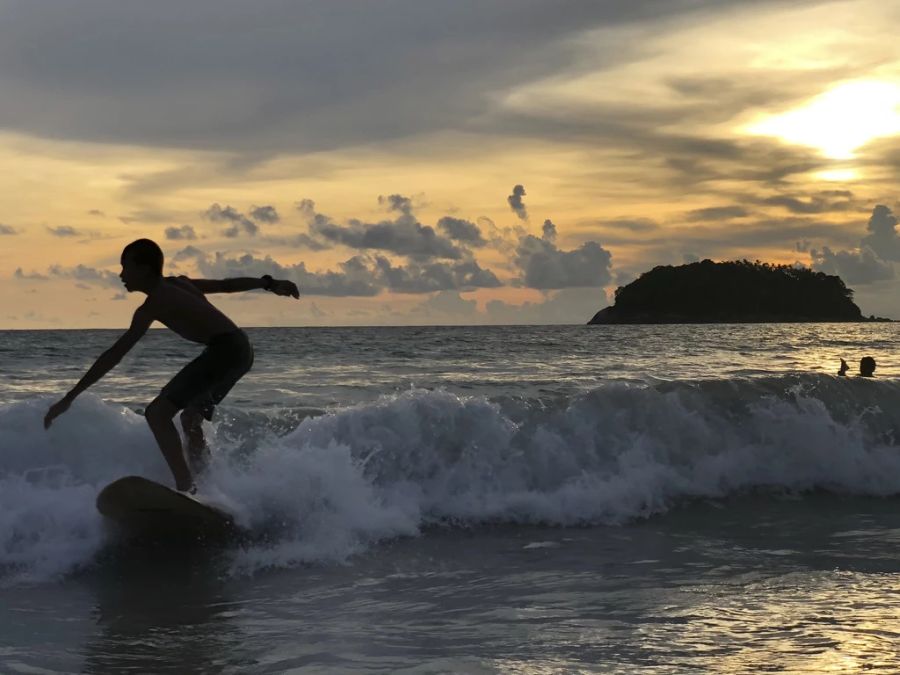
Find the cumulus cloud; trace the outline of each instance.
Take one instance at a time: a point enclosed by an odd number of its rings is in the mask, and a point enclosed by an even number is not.
[[[49,277],[36,272],[28,273],[24,272],[21,267],[17,267],[14,273],[14,278],[21,280],[29,280],[46,281]]]
[[[838,275],[848,284],[867,284],[894,278],[894,270],[891,264],[882,260],[867,246],[857,250],[845,250],[833,251],[825,245],[821,250],[811,249],[810,254],[813,269],[824,273]]]
[[[553,242],[530,235],[526,235],[519,240],[515,261],[522,273],[522,282],[525,286],[541,290],[575,287],[595,287],[607,285],[611,279],[611,254],[597,243],[592,241],[586,242],[577,248],[569,251],[559,250]]]
[[[303,262],[292,265],[282,265],[269,256],[259,258],[250,253],[235,255],[219,252],[209,257],[194,247],[190,246],[175,253],[174,258],[180,261],[191,259],[195,261],[202,276],[217,278],[270,275],[295,281],[304,295],[345,296],[373,296],[385,290],[403,293],[417,294],[448,290],[464,290],[499,287],[501,283],[492,271],[482,268],[473,260],[448,263],[435,261],[421,263],[413,261],[406,265],[396,265],[382,256],[355,256],[339,264],[337,270],[314,272],[308,270]]]
[[[393,292],[410,293],[422,293],[447,290],[468,290],[476,288],[494,288],[502,285],[492,271],[481,268],[476,261],[466,261],[454,263],[432,262],[421,264],[413,262],[408,265],[393,266],[386,258],[376,257],[377,275],[385,287]]]
[[[254,221],[270,224],[279,222],[280,217],[275,207],[270,205],[260,206],[254,206],[251,207],[250,216]]]
[[[116,274],[106,270],[99,270],[95,268],[79,264],[73,267],[66,267],[56,264],[50,266],[48,269],[49,276],[57,278],[70,279],[95,285],[121,288],[121,281]]]
[[[507,201],[512,211],[522,220],[527,220],[528,218],[526,207],[522,198],[526,195],[525,188],[521,185],[514,185],[512,192],[507,198]]]
[[[548,219],[544,221],[542,228],[542,239],[551,244],[555,244],[557,236],[557,230],[555,224],[550,220]]]
[[[223,208],[217,203],[215,203],[208,208],[204,214],[205,217],[212,222],[221,223],[231,223],[231,226],[222,231],[223,236],[230,238],[234,238],[239,236],[243,232],[251,236],[255,236],[258,232],[258,225],[243,214],[228,204]]]
[[[11,226],[0,223],[0,236],[5,235],[14,235],[19,234],[17,230]]]
[[[47,227],[48,232],[54,236],[63,238],[70,237],[81,236],[82,233],[78,230],[70,226],[60,226],[56,227]]]
[[[197,263],[199,271],[206,277],[215,278],[223,278],[269,274],[277,278],[287,278],[297,283],[303,295],[339,296],[373,296],[378,294],[381,288],[366,260],[360,256],[356,256],[338,265],[338,271],[311,272],[306,269],[305,263],[301,262],[293,265],[281,265],[269,256],[258,258],[249,253],[233,256],[218,251],[211,257],[202,254],[193,256]]]
[[[898,220],[887,206],[877,205],[873,210],[866,227],[868,234],[862,237],[858,248],[846,250],[833,250],[825,245],[821,250],[813,248],[805,241],[797,243],[797,251],[808,249],[813,269],[840,276],[849,284],[868,284],[894,278],[895,272],[892,261],[900,261],[900,239],[896,230]]]
[[[447,234],[448,238],[475,247],[483,247],[487,243],[483,237],[480,228],[476,224],[466,220],[449,216],[445,216],[438,221],[437,226]]]
[[[166,228],[165,233],[166,239],[171,240],[196,240],[196,234],[192,226],[188,225],[183,225],[179,227],[174,226]]]
[[[306,217],[311,218],[316,214],[315,203],[312,199],[305,198],[295,203],[295,206],[298,211]]]
[[[900,261],[900,239],[896,230],[898,221],[888,206],[878,205],[874,208],[867,225],[868,234],[862,239],[861,245],[868,247],[883,260],[894,261]]]
[[[399,194],[393,194],[386,196],[379,196],[378,200],[380,204],[385,205],[389,211],[395,211],[409,216],[412,212],[412,203],[411,199]]]
[[[397,194],[379,200],[388,205],[390,210],[399,212],[398,218],[369,224],[352,218],[347,225],[337,224],[330,219],[312,211],[313,205],[301,201],[302,209],[307,216],[311,213],[310,232],[331,242],[357,249],[367,250],[374,249],[422,259],[429,258],[462,259],[466,252],[450,239],[439,234],[432,227],[421,224],[412,213],[410,200]]]

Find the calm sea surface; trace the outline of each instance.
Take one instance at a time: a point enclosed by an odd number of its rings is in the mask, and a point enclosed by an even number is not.
[[[121,475],[137,474],[172,483],[141,412],[163,386],[200,348],[155,330],[46,432],[40,423],[46,411],[117,337],[118,331],[0,331],[0,672],[182,673],[385,672],[441,673],[900,672],[900,359],[900,324],[752,325],[248,329],[257,354],[254,369],[237,385],[206,429],[215,457],[200,487],[204,498],[232,511],[254,538],[213,549],[189,549],[166,542],[133,542],[103,521],[93,505],[98,490]],[[878,360],[877,378],[835,377],[841,356],[855,369],[866,354]]]

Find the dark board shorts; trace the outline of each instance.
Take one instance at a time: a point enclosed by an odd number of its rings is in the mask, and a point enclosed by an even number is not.
[[[239,379],[252,367],[254,356],[252,347],[246,334],[241,329],[215,336],[199,356],[185,366],[162,390],[160,396],[166,398],[180,409],[190,408],[198,410],[206,420],[211,420],[216,405],[224,398]]]

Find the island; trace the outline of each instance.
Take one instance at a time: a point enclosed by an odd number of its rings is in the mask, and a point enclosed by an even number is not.
[[[853,300],[853,291],[846,286],[841,278],[798,266],[753,262],[747,260],[718,262],[707,260],[678,266],[657,266],[634,281],[616,290],[614,304],[599,311],[587,324],[691,323],[817,322],[890,321],[872,316],[866,319]]]

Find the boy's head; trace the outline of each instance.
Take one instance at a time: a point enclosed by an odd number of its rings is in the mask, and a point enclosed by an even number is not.
[[[876,363],[874,358],[869,356],[865,356],[860,361],[860,375],[866,377],[872,377],[876,368]]]
[[[139,290],[145,291],[162,276],[164,257],[161,249],[156,243],[148,239],[139,239],[124,247],[121,256],[122,271],[119,275],[128,291]]]

